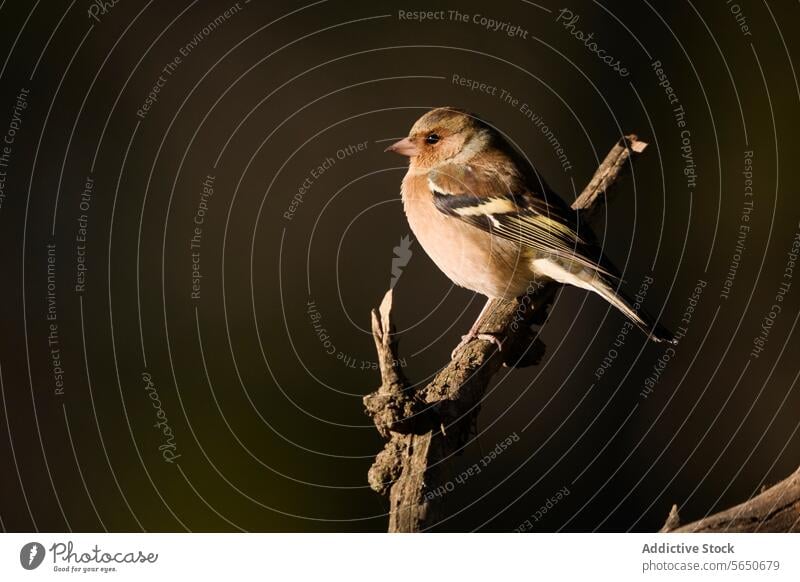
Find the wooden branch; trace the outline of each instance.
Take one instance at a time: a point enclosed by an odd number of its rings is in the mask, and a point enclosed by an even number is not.
[[[374,490],[390,496],[389,532],[413,532],[426,530],[437,524],[441,518],[441,507],[437,496],[429,494],[446,481],[442,465],[450,458],[461,451],[474,433],[481,402],[491,378],[504,364],[516,367],[537,363],[544,352],[544,347],[531,329],[531,325],[542,322],[558,286],[543,282],[532,282],[529,294],[513,301],[493,299],[478,325],[480,333],[498,335],[504,338],[502,353],[498,353],[494,343],[481,340],[470,341],[423,389],[411,392],[401,370],[391,320],[392,290],[387,292],[379,309],[372,312],[372,326],[383,383],[376,392],[365,397],[364,403],[378,430],[389,441],[369,471],[369,483]],[[643,151],[647,144],[630,135],[620,140],[602,162],[591,181],[571,206],[576,210],[589,210],[617,179],[632,153]]]
[[[473,341],[465,346],[429,384],[410,398],[404,406],[396,404],[397,389],[385,381],[377,393],[365,397],[365,404],[381,434],[390,436],[389,443],[379,455],[369,472],[369,483],[374,490],[383,493],[390,489],[390,518],[389,531],[420,531],[439,521],[438,507],[426,494],[445,481],[442,474],[443,462],[463,448],[471,435],[484,393],[491,378],[505,362],[499,357],[494,344],[483,341]],[[529,330],[531,315],[550,303],[555,287],[549,285],[525,302],[495,300],[481,322],[480,333],[503,333],[508,351],[531,347],[535,355],[539,343],[534,343]],[[398,418],[398,410],[411,410],[413,415],[404,419]],[[381,361],[397,360],[396,352],[392,352],[390,356],[378,355]],[[383,400],[388,406],[380,408]],[[391,296],[390,290],[384,299]]]
[[[614,183],[625,163],[633,153],[642,153],[648,144],[639,140],[636,135],[628,135],[621,142],[614,146],[603,161],[587,186],[571,206],[572,210],[591,210],[599,196],[606,193],[607,189]]]
[[[792,475],[749,500],[731,508],[694,522],[681,526],[677,506],[673,505],[670,515],[661,532],[701,533],[725,532],[730,533],[775,532],[800,532],[800,467]]]

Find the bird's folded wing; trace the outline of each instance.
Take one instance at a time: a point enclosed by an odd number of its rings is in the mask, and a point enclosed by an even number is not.
[[[439,211],[462,220],[491,234],[523,245],[542,253],[549,254],[584,266],[610,277],[618,277],[610,266],[605,266],[601,251],[580,237],[560,200],[548,200],[544,195],[532,192],[514,172],[503,173],[452,164],[431,172],[429,176],[429,186],[433,194],[434,204]]]

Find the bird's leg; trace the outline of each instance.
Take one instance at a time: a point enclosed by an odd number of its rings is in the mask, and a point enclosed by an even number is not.
[[[502,350],[503,339],[498,334],[486,333],[480,333],[479,329],[482,318],[490,306],[491,299],[487,299],[485,304],[477,318],[466,335],[462,336],[461,341],[451,353],[451,359],[455,357],[456,353],[462,349],[466,344],[475,339],[479,339],[493,343],[497,346],[498,351]]]

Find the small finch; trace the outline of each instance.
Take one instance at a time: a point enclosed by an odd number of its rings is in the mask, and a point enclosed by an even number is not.
[[[445,107],[430,110],[414,124],[409,135],[386,149],[410,157],[409,169],[402,182],[402,198],[406,215],[417,240],[438,267],[456,284],[491,298],[511,299],[525,294],[533,281],[549,280],[582,288],[596,293],[624,314],[653,341],[675,343],[668,331],[649,322],[618,289],[619,273],[603,254],[588,229],[580,226],[576,213],[570,210],[498,131],[477,117],[459,109]],[[478,322],[489,304],[488,300],[483,311],[455,351],[473,339],[492,341],[502,348],[502,338],[478,332]]]

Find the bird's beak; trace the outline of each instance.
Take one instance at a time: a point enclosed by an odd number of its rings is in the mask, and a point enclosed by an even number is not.
[[[407,137],[397,142],[386,148],[385,152],[392,152],[406,156],[413,157],[419,154],[419,150],[411,138]]]

